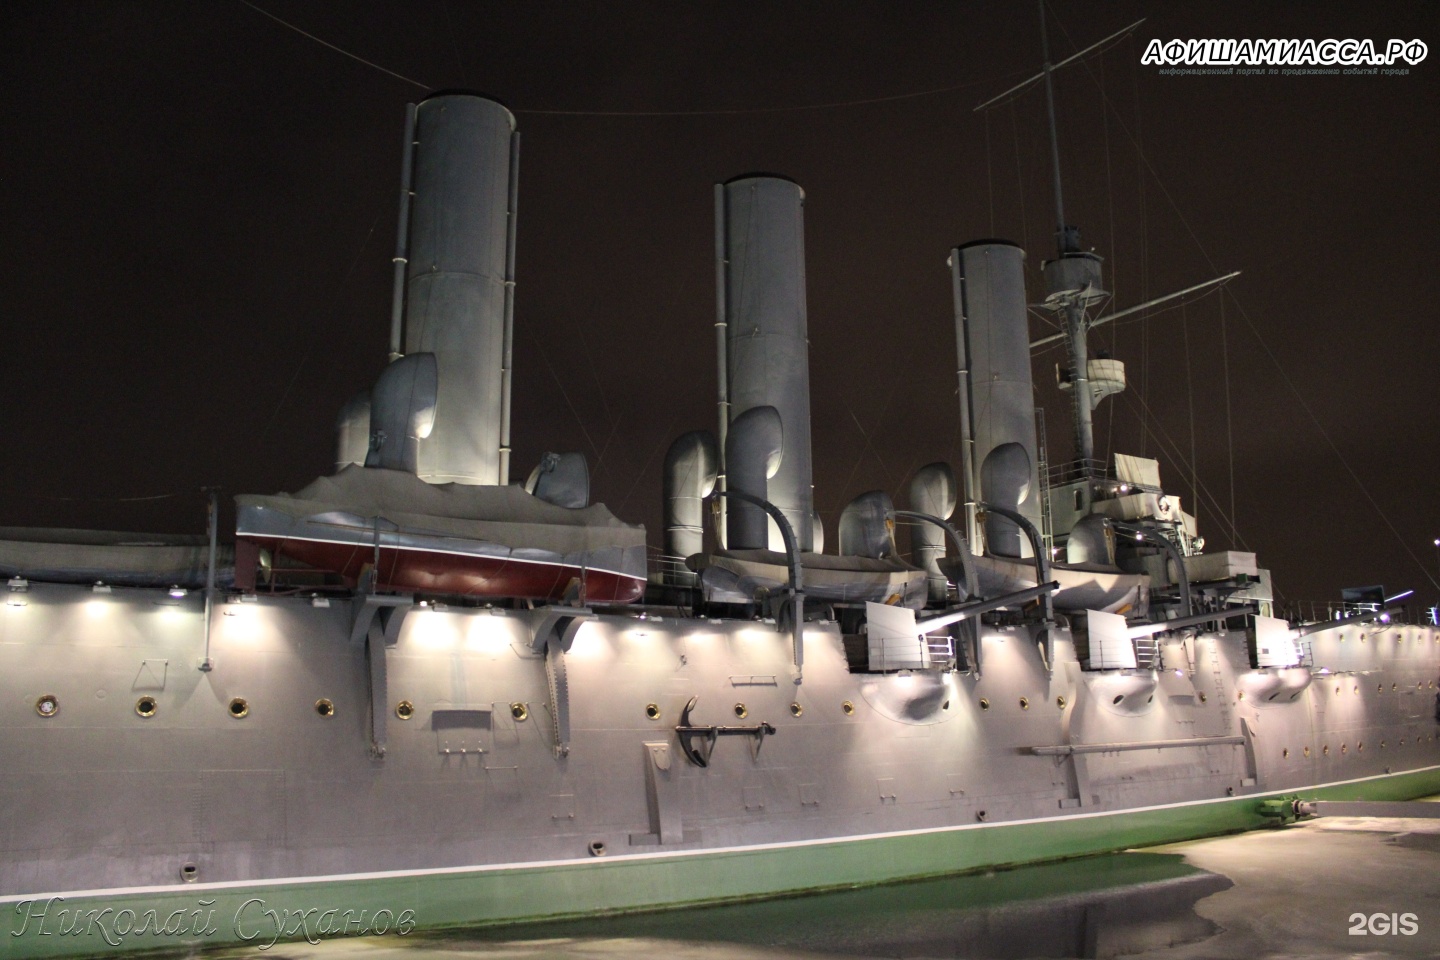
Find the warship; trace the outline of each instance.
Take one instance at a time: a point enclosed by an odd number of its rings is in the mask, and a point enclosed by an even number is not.
[[[1212,551],[1151,458],[1094,459],[1094,409],[1125,386],[1124,364],[1086,349],[1105,295],[1101,261],[1065,222],[1056,163],[1057,253],[1041,266],[1047,310],[1066,334],[1075,455],[1052,467],[1037,437],[1023,249],[1002,239],[977,240],[950,250],[962,459],[916,470],[905,490],[865,492],[843,510],[831,547],[813,506],[802,187],[778,175],[743,175],[714,188],[718,429],[682,434],[665,456],[663,562],[647,560],[645,531],[592,502],[582,454],[547,453],[522,482],[511,481],[510,434],[519,137],[510,111],[482,96],[447,92],[410,106],[405,121],[389,366],[338,418],[335,472],[293,493],[237,496],[234,544],[221,543],[213,502],[208,537],[171,537],[25,529],[0,530],[6,605],[0,612],[0,761],[10,773],[1,789],[0,936],[10,957],[74,956],[377,935],[769,897],[1066,858],[1288,822],[1320,800],[1404,800],[1440,791],[1436,701],[1440,630],[1390,620],[1394,596],[1358,595],[1312,622],[1277,617],[1269,573],[1252,553]]]

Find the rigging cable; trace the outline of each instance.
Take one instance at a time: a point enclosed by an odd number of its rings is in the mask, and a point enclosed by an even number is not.
[[[892,102],[934,96],[989,84],[1019,76],[1027,71],[1017,70],[1005,74],[942,87],[885,96],[799,105],[705,110],[633,110],[512,109],[512,112],[536,115],[630,117],[678,117],[765,114],[840,108]],[[320,38],[246,0],[238,0],[242,4],[289,29],[325,47],[395,78],[427,91],[433,87],[368,60]]]
[[[666,445],[667,438],[672,437],[672,432],[681,415],[678,409],[660,436],[660,441],[653,447],[635,474],[630,487],[613,512],[617,515],[623,514],[624,510],[640,481],[646,475],[646,471],[660,449]]]
[[[398,73],[343,49],[301,29],[297,26],[284,20],[246,0],[238,0],[244,5],[270,19],[307,38],[339,53],[391,76],[428,91],[430,86]]]
[[[1352,467],[1278,359],[1239,299],[1235,298],[1236,307],[1245,323],[1279,373],[1285,384],[1364,497],[1416,566],[1433,585],[1440,589],[1440,582],[1416,554]],[[1135,75],[1136,131],[1131,133],[1113,103],[1107,100],[1121,128],[1134,143],[1143,166],[1140,177],[1142,204],[1142,237],[1144,232],[1143,203],[1143,174],[1147,170],[1212,270],[1218,270],[1213,259],[1145,153],[1143,147],[1143,134],[1140,121],[1138,86],[1138,58],[1131,58]],[[1146,259],[1142,247],[1142,271]],[[1090,67],[1082,61],[1088,73]],[[1227,408],[1230,397],[1227,389]]]
[[[984,114],[983,120],[985,135],[987,184],[989,207],[989,235],[994,237],[996,230],[995,223],[994,188],[992,166],[992,157],[991,138],[989,120],[989,111]]]
[[[1144,178],[1142,170],[1137,179],[1137,194],[1139,217],[1140,261],[1140,281],[1142,302],[1150,299],[1149,249],[1148,244],[1148,221]],[[1140,393],[1144,410],[1141,421],[1141,434],[1142,456],[1145,452],[1145,437],[1150,434],[1148,426],[1149,406],[1146,400],[1150,380],[1149,375],[1149,324],[1144,324],[1141,329],[1141,379]],[[1131,137],[1135,144],[1138,158],[1143,161],[1144,157],[1138,82],[1138,66],[1132,65],[1132,81],[1136,120],[1137,137]],[[1149,310],[1142,315],[1148,319]],[[1133,54],[1133,42],[1131,48]]]
[[[440,0],[444,12],[448,28],[447,37],[456,61],[457,70],[460,76],[468,80],[468,72],[464,66],[455,40],[456,32],[450,10],[448,0]]]
[[[1014,107],[1012,105],[1011,112],[1012,130],[1015,153],[1018,186],[1017,193],[1020,207],[1021,241],[1022,249],[1028,249],[1028,226],[1025,208],[1025,182],[1021,160],[1020,143],[1018,133],[1018,124]]]
[[[1198,529],[1200,510],[1200,504],[1196,490],[1198,483],[1198,458],[1196,442],[1195,415],[1193,380],[1193,368],[1188,331],[1188,312],[1182,304],[1181,311],[1181,323],[1184,348],[1190,442],[1191,496]]]
[[[1153,417],[1155,428],[1147,427],[1161,452],[1166,455],[1172,457],[1180,469],[1189,469],[1182,448],[1160,425],[1160,420]],[[1225,518],[1223,507],[1218,499],[1203,482],[1199,482],[1197,496],[1210,504],[1215,513],[1225,519],[1230,520],[1236,543],[1253,553],[1253,550],[1236,529],[1231,518]],[[1143,399],[1125,392],[1120,394],[1137,414],[1141,407],[1136,405],[1137,400],[1143,407]]]
[[[1104,55],[1096,57],[1100,73],[1100,86],[1103,142],[1105,161],[1109,226],[1108,249],[1113,252],[1115,248],[1115,211],[1111,156],[1111,147],[1108,134],[1108,112],[1105,108]],[[1106,429],[1106,463],[1110,462],[1114,444],[1114,415],[1117,404],[1112,401],[1108,406]],[[1116,263],[1112,258],[1111,267],[1110,294],[1112,303],[1118,297],[1118,288]],[[1111,357],[1117,354],[1118,330],[1113,329],[1109,331]]]
[[[1218,300],[1222,351],[1222,365],[1225,400],[1227,448],[1231,534],[1231,541],[1235,541],[1234,517],[1235,513],[1235,481],[1234,458],[1233,421],[1232,413],[1227,328],[1223,296]]]
[[[575,418],[585,440],[594,454],[599,455],[599,449],[596,445],[562,381],[558,376],[543,346],[532,333],[527,332],[526,335],[532,343],[558,387],[567,406]]]
[[[310,340],[291,377],[275,406],[257,443],[258,448],[263,451],[268,436],[310,357],[320,339],[321,328],[317,325],[312,327]],[[334,313],[339,314],[339,296],[354,274],[362,259],[379,222],[386,211],[382,210],[374,219],[365,238],[352,261],[347,271],[335,289],[336,308]]]

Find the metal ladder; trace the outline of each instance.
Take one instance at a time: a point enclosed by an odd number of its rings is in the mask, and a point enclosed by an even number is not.
[[[1049,558],[1053,560],[1053,535],[1050,494],[1048,453],[1044,409],[1037,407],[1035,411],[1035,423],[1037,443],[1037,474],[1039,481],[1041,504],[1041,520],[1040,529],[1042,542]]]

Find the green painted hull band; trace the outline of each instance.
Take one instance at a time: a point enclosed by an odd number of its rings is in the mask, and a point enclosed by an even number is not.
[[[279,941],[410,932],[752,900],[1064,859],[1252,829],[1274,823],[1259,813],[1260,800],[1282,794],[1262,794],[1212,802],[1039,821],[1026,821],[800,845],[684,855],[591,860],[587,862],[355,879],[342,878],[218,889],[198,885],[134,894],[99,895],[41,903],[9,900],[0,905],[0,939],[5,957],[24,958],[110,956],[123,952],[247,943],[254,948]],[[1304,798],[1402,800],[1440,792],[1440,770],[1427,770],[1297,791]],[[121,934],[128,926],[145,933]]]

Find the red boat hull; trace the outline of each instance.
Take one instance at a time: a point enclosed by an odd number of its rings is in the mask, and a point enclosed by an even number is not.
[[[580,581],[580,600],[595,603],[631,603],[641,598],[645,587],[645,579],[609,571],[536,561],[480,556],[421,549],[380,546],[378,565],[374,546],[313,540],[241,536],[239,542],[270,550],[276,567],[283,567],[287,558],[341,576],[353,589],[368,566],[378,566],[378,590],[448,595],[551,600],[563,598],[573,581]],[[241,567],[237,556],[237,576]]]

